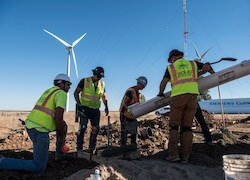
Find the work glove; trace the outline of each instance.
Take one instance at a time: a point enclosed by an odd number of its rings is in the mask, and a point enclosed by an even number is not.
[[[109,110],[107,105],[105,108],[105,113],[107,117],[109,114]]]
[[[127,112],[130,116],[131,114],[132,116],[131,109],[127,108]]]
[[[132,113],[131,110],[132,109],[127,108],[127,112],[131,117],[132,119],[136,119],[135,118]]]
[[[60,149],[62,153],[66,153],[71,149],[65,144],[63,145],[62,145],[61,149]]]
[[[164,97],[166,96],[162,93],[157,94],[158,97]]]

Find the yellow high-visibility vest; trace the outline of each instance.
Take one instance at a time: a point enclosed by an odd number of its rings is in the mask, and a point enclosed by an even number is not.
[[[183,94],[188,94],[186,93],[195,94],[199,94],[198,83],[197,84],[198,74],[197,65],[195,62],[186,60],[184,59],[178,59],[178,60],[169,66],[168,65],[168,70],[170,74],[170,80],[172,89],[171,93],[171,97]]]
[[[89,78],[85,78],[84,83],[84,87],[81,93],[81,96],[80,101],[81,105],[94,109],[96,109],[100,108],[101,102],[100,100],[104,93],[105,85],[103,81],[99,80],[98,83],[96,90],[95,91],[95,87],[91,77],[87,77]]]
[[[50,131],[52,131],[56,130],[55,117],[55,113],[56,105],[54,101],[54,95],[60,91],[64,92],[65,94],[64,98],[68,97],[67,96],[66,92],[65,92],[58,87],[56,86],[53,87],[48,89],[42,94],[42,95],[37,102],[35,106],[27,118],[29,120],[33,122],[42,126]]]

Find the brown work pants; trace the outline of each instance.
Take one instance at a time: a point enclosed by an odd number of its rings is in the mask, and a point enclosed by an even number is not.
[[[169,125],[170,129],[169,142],[168,148],[169,146],[169,159],[180,156],[181,160],[188,160],[189,157],[192,149],[192,142],[193,136],[191,130],[192,123],[197,109],[197,95],[195,94],[185,94],[181,95],[178,95],[171,98],[170,122]],[[179,138],[180,140],[181,145],[180,149],[180,151],[178,154],[178,148]],[[181,127],[180,134],[180,138],[179,135],[179,127]]]

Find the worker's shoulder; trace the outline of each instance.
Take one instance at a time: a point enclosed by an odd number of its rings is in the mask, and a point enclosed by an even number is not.
[[[127,92],[135,92],[136,91],[135,86],[131,86],[133,87],[129,87],[127,90]]]
[[[67,97],[67,94],[64,90],[60,89],[56,92],[55,96],[62,97]]]

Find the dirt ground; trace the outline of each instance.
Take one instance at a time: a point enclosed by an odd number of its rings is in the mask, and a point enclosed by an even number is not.
[[[221,122],[214,119],[211,115],[204,113],[211,131],[212,131],[212,138],[215,143],[215,147],[211,147],[204,143],[204,139],[201,133],[199,126],[194,122],[194,131],[193,148],[190,160],[190,166],[185,168],[191,170],[197,168],[213,168],[218,167],[220,170],[213,175],[218,179],[223,178],[222,163],[222,156],[225,154],[249,154],[250,150],[250,135],[245,133],[233,132],[222,133],[221,129]],[[67,135],[67,143],[70,148],[70,152],[65,160],[58,162],[54,161],[55,141],[55,133],[50,133],[50,156],[46,172],[41,174],[9,171],[0,171],[0,179],[62,179],[71,175],[84,168],[85,173],[84,178],[87,178],[94,167],[99,167],[102,172],[106,172],[106,176],[102,177],[106,179],[123,179],[133,177],[123,171],[115,173],[114,167],[121,168],[116,165],[120,163],[124,164],[124,161],[115,161],[112,167],[100,164],[76,157],[76,129],[78,125],[74,123],[69,124],[72,126]],[[138,146],[141,151],[142,156],[140,164],[150,162],[145,167],[154,161],[154,164],[160,163],[167,157],[168,139],[168,127],[169,117],[165,116],[157,117],[152,114],[140,118],[138,132]],[[4,127],[0,127],[0,155],[10,157],[32,159],[32,144],[25,131],[19,122],[18,128],[14,129]],[[120,125],[118,119],[118,114],[114,113],[111,119],[111,144],[119,146],[120,130]],[[98,139],[97,147],[99,147],[107,144],[107,134],[106,117],[103,117],[101,130]],[[247,125],[250,120],[246,118],[242,120],[227,120],[226,122],[227,126],[235,124],[242,127]],[[141,136],[141,129],[150,127],[153,133],[152,137],[145,139]],[[90,128],[88,128],[85,137],[85,141],[84,148],[87,148],[90,132]],[[67,114],[71,123],[74,118],[73,114]],[[155,174],[151,174],[152,178],[158,176]],[[137,161],[131,162],[136,166]],[[135,172],[136,179],[140,179]],[[176,164],[170,167],[175,168]],[[198,179],[194,177],[193,179]]]

